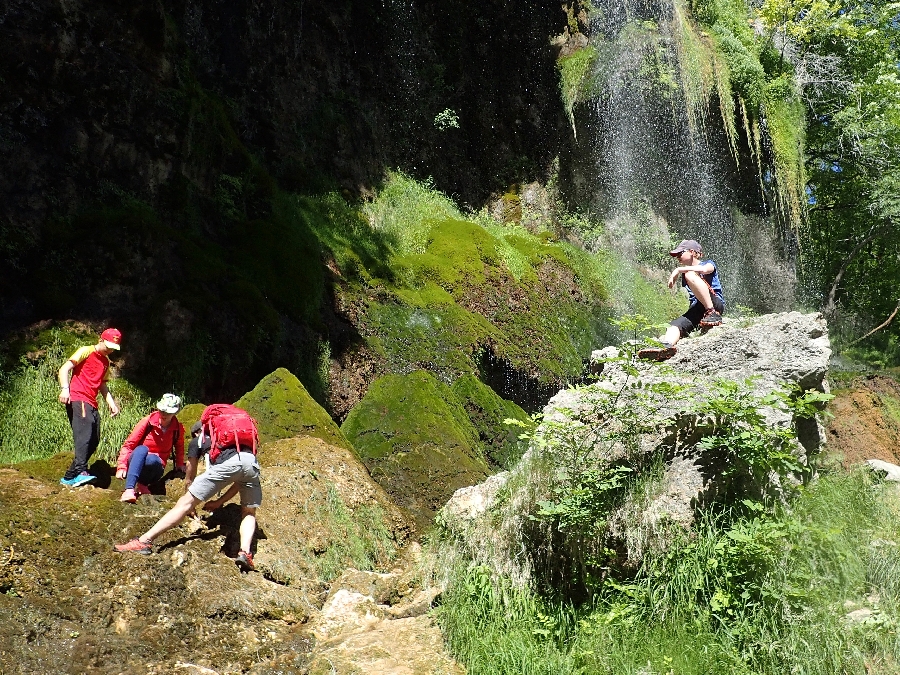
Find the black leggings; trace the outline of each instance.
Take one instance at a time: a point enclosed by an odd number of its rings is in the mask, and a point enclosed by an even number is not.
[[[98,410],[88,403],[81,401],[76,401],[66,404],[67,415],[72,428],[74,444],[74,460],[64,475],[64,479],[70,479],[82,473],[87,471],[89,460],[96,450],[99,444],[99,415]]]
[[[697,329],[706,311],[702,304],[696,299],[690,306],[684,315],[671,321],[671,325],[676,326],[681,330],[681,337],[685,337],[691,332]],[[716,293],[711,293],[711,297],[714,309],[721,314],[725,311],[724,303]]]

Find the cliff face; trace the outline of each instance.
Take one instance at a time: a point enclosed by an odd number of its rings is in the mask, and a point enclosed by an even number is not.
[[[294,242],[277,223],[276,196],[285,192],[310,194],[342,187],[348,199],[378,184],[386,168],[400,168],[418,177],[433,176],[437,187],[467,203],[478,204],[493,190],[542,173],[567,138],[549,37],[564,31],[568,17],[559,5],[453,1],[437,3],[295,2],[82,2],[10,0],[0,14],[0,262],[0,333],[46,318],[116,323],[131,333],[132,361],[125,367],[139,371],[157,356],[153,343],[167,341],[168,351],[190,349],[195,363],[240,332],[245,348],[224,350],[231,369],[221,367],[202,384],[211,393],[239,392],[274,365],[308,368],[331,315],[321,252],[302,224],[291,223]],[[280,286],[294,285],[295,307],[289,309],[256,280],[263,275],[246,262],[248,243],[262,239],[285,250],[285,272],[269,261]],[[297,266],[305,268],[299,279],[288,277]],[[221,305],[215,314],[201,308]]]

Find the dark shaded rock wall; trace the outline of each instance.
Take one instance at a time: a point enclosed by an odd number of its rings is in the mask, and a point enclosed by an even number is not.
[[[130,334],[132,377],[161,353],[156,342],[175,352],[189,343],[198,364],[232,335],[251,342],[246,349],[228,351],[202,385],[207,396],[237,394],[276,366],[310,361],[326,325],[334,324],[326,291],[317,290],[327,277],[318,248],[301,232],[290,256],[308,277],[291,312],[272,300],[265,288],[248,294],[254,271],[208,279],[184,268],[243,267],[244,241],[259,241],[260,222],[270,220],[265,237],[282,244],[284,225],[271,226],[274,195],[281,191],[310,193],[341,188],[349,200],[376,186],[387,168],[399,168],[421,178],[433,176],[437,187],[464,202],[479,205],[491,191],[544,172],[561,144],[568,143],[549,38],[565,28],[566,15],[559,5],[534,2],[370,2],[306,0],[268,3],[166,0],[158,2],[5,0],[0,7],[0,337],[40,319],[76,319],[96,324],[116,323]],[[446,109],[458,116],[458,127],[438,128],[434,117]],[[213,317],[196,308],[222,305]],[[249,320],[240,305],[252,306],[257,314]]]

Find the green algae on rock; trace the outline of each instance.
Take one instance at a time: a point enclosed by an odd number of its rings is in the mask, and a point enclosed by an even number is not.
[[[374,381],[364,399],[350,412],[341,429],[352,442],[375,480],[381,484],[398,504],[412,512],[419,527],[430,523],[435,513],[458,488],[476,484],[488,475],[489,469],[477,431],[451,389],[426,371],[417,371],[407,375],[388,375]]]
[[[323,440],[333,445],[353,450],[352,445],[324,409],[312,398],[303,385],[291,372],[284,368],[279,368],[260,381],[254,389],[239,399],[235,404],[250,413],[257,422],[261,443],[302,435],[312,436]]]
[[[473,375],[463,375],[452,386],[452,391],[463,406],[486,448],[489,461],[494,465],[504,469],[508,468],[519,459],[524,450],[519,439],[521,427],[504,424],[505,419],[514,419],[530,425],[531,419],[521,407],[500,397],[488,386]]]

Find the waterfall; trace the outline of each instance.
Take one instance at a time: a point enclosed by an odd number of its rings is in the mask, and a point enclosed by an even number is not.
[[[605,243],[640,265],[653,268],[672,267],[666,253],[672,240],[697,239],[704,247],[704,256],[717,261],[730,307],[741,304],[763,312],[792,308],[795,275],[786,251],[784,228],[779,227],[766,201],[766,175],[760,170],[759,147],[751,132],[735,124],[735,105],[730,95],[719,100],[716,85],[717,73],[711,43],[677,0],[603,0],[597,3],[590,24],[590,48],[597,50],[593,68],[581,86],[581,100],[575,116],[581,153],[576,199],[606,224]]]

